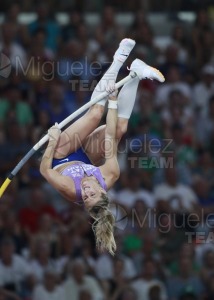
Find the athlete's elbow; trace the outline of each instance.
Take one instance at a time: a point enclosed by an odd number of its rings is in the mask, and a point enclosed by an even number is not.
[[[112,176],[115,182],[119,179],[120,175],[120,169],[118,168],[116,169],[112,172]]]
[[[43,157],[40,164],[40,172],[45,178],[49,172],[49,170],[53,169],[51,167],[51,161],[50,163],[49,159],[47,159],[44,157]]]
[[[45,178],[47,177],[48,171],[47,167],[42,163],[40,165],[40,169],[39,169],[42,176]]]
[[[45,178],[46,178],[46,174],[45,169],[44,171],[41,167],[40,169],[40,174]]]
[[[115,177],[116,181],[119,179],[120,175],[120,171],[116,173]]]

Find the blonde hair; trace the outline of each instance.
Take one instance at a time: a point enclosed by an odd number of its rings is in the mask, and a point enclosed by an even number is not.
[[[114,227],[115,219],[112,213],[109,209],[109,201],[107,195],[103,193],[101,199],[94,207],[89,210],[90,215],[95,221],[92,226],[93,231],[95,235],[97,249],[102,252],[102,251],[107,250],[113,256],[116,250],[116,245],[114,237]]]

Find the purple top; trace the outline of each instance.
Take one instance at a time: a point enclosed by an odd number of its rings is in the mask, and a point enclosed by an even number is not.
[[[78,200],[82,200],[81,193],[81,180],[86,176],[94,176],[100,184],[102,188],[106,190],[107,192],[107,187],[105,182],[103,178],[99,168],[89,164],[81,163],[76,163],[67,167],[62,171],[62,175],[70,177],[74,182],[76,191],[76,195]]]

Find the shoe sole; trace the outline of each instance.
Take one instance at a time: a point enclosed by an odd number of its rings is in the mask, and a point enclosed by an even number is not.
[[[126,40],[125,38],[122,42],[121,40],[120,46],[124,46],[127,47],[127,43],[126,45],[125,42],[126,41],[127,41],[129,45],[128,46],[129,48],[130,46],[130,53],[131,51],[134,47],[136,44],[136,42],[134,40],[126,38]],[[125,45],[123,45],[124,42]]]
[[[136,61],[136,65],[137,64],[139,65],[135,67],[133,66],[133,71],[135,71],[134,69],[137,68],[135,69],[142,68],[148,68],[153,71],[157,75],[158,79],[154,78],[153,79],[157,80],[161,82],[164,82],[165,80],[165,78],[161,72],[157,69],[153,67],[146,64],[146,63],[139,59],[136,59],[133,63]],[[132,70],[131,67],[130,70]],[[151,78],[147,78],[150,79],[151,79]],[[145,80],[145,77],[144,78]]]
[[[165,80],[165,78],[161,72],[157,69],[153,67],[150,67],[157,75],[159,79],[160,82],[164,82]]]
[[[119,55],[125,56],[127,59],[128,57],[136,44],[137,43],[133,40],[128,38],[126,38],[124,39],[120,42],[119,47],[125,47],[125,48],[127,47],[129,52],[128,54],[120,53]],[[123,63],[124,63],[124,60],[122,60],[118,58],[119,61]]]

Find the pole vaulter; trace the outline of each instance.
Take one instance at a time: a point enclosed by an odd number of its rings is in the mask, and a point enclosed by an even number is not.
[[[3,194],[7,187],[14,177],[22,167],[35,152],[48,141],[48,144],[44,152],[40,165],[40,172],[50,185],[66,199],[69,201],[83,206],[84,208],[95,221],[92,226],[95,236],[97,249],[101,251],[106,250],[113,256],[116,250],[116,244],[114,236],[114,229],[115,219],[113,214],[109,207],[110,203],[107,192],[111,189],[120,176],[120,168],[117,156],[119,142],[127,130],[129,120],[133,110],[139,84],[141,80],[145,79],[156,80],[160,82],[166,81],[163,74],[158,70],[148,65],[139,59],[135,59],[130,66],[130,74],[116,84],[116,80],[120,69],[135,45],[135,41],[127,38],[122,40],[113,57],[113,62],[98,83],[94,90],[90,101],[60,123],[51,127],[46,135],[30,150],[9,175],[3,184],[0,189],[0,197]],[[101,119],[102,119],[106,102],[108,102],[108,109],[106,117],[106,124],[99,126]],[[61,129],[87,109],[89,109],[86,113],[70,125],[61,133]],[[76,142],[76,134],[79,138]],[[117,90],[122,87],[119,92]]]
[[[5,180],[0,188],[0,196],[1,198],[8,186],[12,180],[17,174],[23,166],[40,148],[47,142],[49,138],[48,134],[46,134],[43,138],[39,140],[39,142],[32,147],[29,151],[21,160],[9,174]],[[102,99],[106,97],[109,93],[110,92],[105,91],[104,92],[93,99],[84,105],[76,111],[70,115],[60,123],[58,125],[60,129],[62,129],[69,123],[93,105]],[[115,84],[115,88],[118,89],[123,86],[123,85],[137,76],[138,75],[134,72],[133,72],[127,76],[123,79],[117,83]]]

